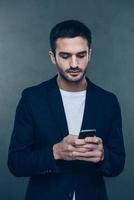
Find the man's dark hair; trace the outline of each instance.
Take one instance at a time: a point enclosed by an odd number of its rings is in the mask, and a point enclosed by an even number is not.
[[[75,20],[66,20],[68,21],[64,21],[55,25],[53,29],[51,30],[50,35],[50,44],[52,52],[55,54],[56,44],[56,40],[59,38],[71,38],[78,37],[78,36],[82,37],[87,40],[89,48],[90,48],[91,44],[91,32],[90,30],[86,25],[79,21]]]

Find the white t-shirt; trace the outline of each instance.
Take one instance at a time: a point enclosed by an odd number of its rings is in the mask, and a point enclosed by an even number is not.
[[[73,92],[65,91],[61,89],[60,90],[64,107],[65,113],[66,118],[69,132],[69,134],[78,135],[79,135],[81,128],[83,117],[85,105],[86,94],[86,90],[77,92]],[[74,192],[73,199],[74,200],[75,200],[75,194]]]

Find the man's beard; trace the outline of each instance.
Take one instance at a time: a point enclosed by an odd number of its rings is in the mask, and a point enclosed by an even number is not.
[[[64,71],[62,70],[58,67],[59,73],[59,74],[63,80],[64,80],[69,83],[78,83],[82,81],[86,73],[86,70],[82,71],[84,70],[81,70],[78,66],[75,68],[71,67],[68,69]],[[72,79],[70,76],[66,75],[70,73],[74,73],[75,76],[75,73],[80,73],[80,75],[77,79],[77,76],[76,79],[74,75],[74,78],[72,75]]]

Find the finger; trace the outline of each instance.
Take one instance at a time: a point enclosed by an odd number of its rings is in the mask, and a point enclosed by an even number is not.
[[[103,149],[103,145],[102,144],[88,143],[86,144],[81,146],[81,147],[91,150],[102,150]]]
[[[75,149],[72,145],[68,144],[70,145],[66,145],[66,150],[67,152],[71,152],[75,151]]]
[[[75,146],[78,146],[86,144],[84,139],[76,139],[75,142]]]
[[[75,147],[71,145],[66,145],[62,148],[65,148],[62,150],[68,154],[69,154],[73,152],[79,152],[83,153],[87,152],[87,148],[79,147]]]
[[[88,151],[89,151],[89,149],[81,147],[76,147],[74,151],[75,152],[79,152],[84,153]]]
[[[98,144],[102,143],[102,139],[98,137],[94,136],[95,137],[87,137],[85,138],[85,142],[89,143],[93,143]]]
[[[93,150],[98,148],[98,145],[93,143],[87,143],[84,145],[82,145],[82,147],[90,150]]]
[[[103,151],[103,146],[104,145],[100,144],[99,145],[98,144],[96,149],[102,151]]]
[[[90,158],[93,157],[102,157],[102,152],[100,151],[89,151],[82,153],[84,152],[78,152],[74,151],[73,154],[73,156],[80,157]]]
[[[75,141],[78,137],[79,136],[69,134],[68,136],[67,136],[63,139],[65,143],[73,145],[75,145]]]
[[[87,143],[87,144],[79,146],[79,148],[83,148],[87,150],[85,151],[95,151],[93,150],[103,151],[103,145],[101,144]],[[77,148],[76,147],[76,149],[77,149]]]
[[[66,160],[75,160],[75,158],[72,152],[64,152],[63,155],[63,159]]]

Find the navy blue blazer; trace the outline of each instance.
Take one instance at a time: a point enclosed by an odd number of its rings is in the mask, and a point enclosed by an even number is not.
[[[76,200],[107,200],[106,190],[104,180],[104,176],[111,177],[117,176],[124,168],[125,157],[125,153],[122,132],[121,115],[119,103],[115,95],[102,89],[94,84],[87,78],[88,85],[87,90],[85,107],[82,125],[81,129],[96,129],[98,137],[102,138],[104,146],[104,160],[98,163],[93,163],[85,161],[68,161],[60,160],[56,161],[53,156],[53,145],[61,141],[66,136],[69,134],[61,95],[57,84],[56,77],[55,77],[41,84],[24,90],[20,101],[17,107],[14,126],[9,149],[8,162],[8,166],[13,175],[19,177],[30,177],[25,199],[28,200],[55,200],[53,199],[63,200],[72,199],[73,191],[76,193]]]

